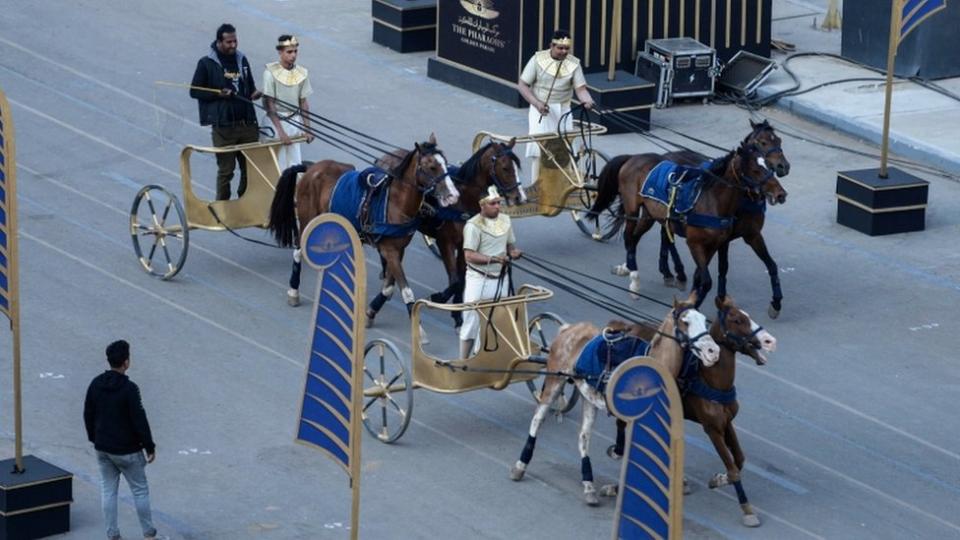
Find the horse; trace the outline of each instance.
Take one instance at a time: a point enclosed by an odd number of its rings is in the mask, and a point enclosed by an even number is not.
[[[768,125],[751,123],[753,130],[736,148],[703,169],[700,192],[685,223],[680,223],[664,203],[640,191],[650,171],[664,160],[663,156],[653,153],[617,156],[605,165],[599,176],[597,197],[589,212],[595,219],[619,197],[622,203],[611,226],[618,229],[631,220],[637,220],[633,225],[625,227],[624,242],[626,253],[626,265],[614,270],[619,274],[621,268],[630,275],[630,290],[636,294],[641,288],[636,262],[636,248],[640,238],[657,222],[669,224],[669,230],[686,237],[687,244],[697,265],[693,283],[701,303],[713,285],[708,266],[713,256],[730,237],[736,212],[740,209],[744,195],[753,201],[765,198],[773,205],[786,202],[787,193],[775,177],[776,171],[789,171],[789,164],[779,146],[772,148],[776,136]]]
[[[728,257],[729,243],[738,238],[742,238],[752,249],[765,265],[771,282],[772,297],[768,310],[768,315],[775,320],[781,314],[783,297],[778,272],[778,266],[770,254],[762,234],[762,230],[765,220],[766,205],[763,200],[755,202],[743,202],[736,213],[733,228],[729,241],[723,244],[718,251],[718,296],[724,296],[726,292],[726,284],[729,265]],[[683,290],[686,279],[682,265],[674,243],[669,241],[662,228],[659,268],[666,285],[675,284]],[[765,121],[757,124],[751,123],[755,130],[759,129],[765,132],[766,138],[758,138],[757,144],[764,152],[767,158],[778,152],[782,154],[780,139],[769,124]],[[699,166],[710,159],[690,149],[662,154],[663,159],[687,166]],[[778,161],[773,157],[776,173],[780,178],[789,174],[789,163]],[[672,258],[677,275],[675,280],[668,266],[668,255]]]
[[[690,351],[708,367],[717,361],[720,350],[707,330],[706,317],[695,308],[696,300],[694,292],[685,302],[674,301],[673,306],[649,342],[649,348],[646,353],[675,376],[679,373],[685,351]],[[592,466],[589,455],[589,447],[593,424],[598,410],[602,411],[607,409],[602,391],[590,385],[586,378],[577,378],[576,387],[583,398],[583,413],[579,435],[583,492],[586,504],[594,506],[599,504],[599,498],[593,482]],[[588,321],[562,326],[551,344],[546,369],[549,373],[573,373],[581,353],[593,339],[601,335],[601,329]],[[532,458],[539,429],[554,400],[560,395],[566,380],[564,376],[546,375],[538,405],[530,425],[528,437],[519,459],[510,471],[510,478],[516,482],[522,479]],[[645,326],[612,320],[603,331],[605,339],[609,330],[623,332],[623,339],[640,339],[649,333]]]
[[[419,232],[434,238],[448,277],[447,289],[429,295],[432,301],[443,303],[451,300],[455,303],[461,303],[465,279],[466,265],[462,252],[463,228],[466,220],[479,211],[479,201],[486,193],[488,186],[496,186],[508,206],[526,203],[526,196],[518,179],[520,159],[513,151],[516,138],[505,143],[492,141],[481,147],[459,167],[450,166],[450,175],[460,194],[458,203],[449,207],[432,209],[423,216],[418,225]],[[395,154],[387,154],[378,161],[380,167],[394,167],[402,157]],[[458,329],[462,322],[462,311],[450,312]]]
[[[720,347],[719,362],[699,370],[699,374],[689,383],[683,397],[684,415],[686,419],[699,423],[713,444],[726,470],[713,476],[707,485],[712,489],[733,483],[743,515],[741,519],[743,525],[750,527],[760,526],[760,521],[749,502],[741,483],[741,474],[745,460],[733,423],[739,408],[734,384],[736,369],[736,353],[751,357],[760,367],[768,362],[763,352],[774,352],[777,342],[775,338],[750,318],[746,312],[738,308],[730,296],[717,297],[715,301],[719,313],[711,327],[711,334]]]
[[[772,335],[751,319],[748,313],[738,308],[731,296],[718,297],[714,300],[719,313],[710,328],[710,335],[720,347],[719,361],[701,368],[694,358],[684,364],[678,382],[681,392],[685,419],[699,423],[713,444],[727,471],[713,475],[707,485],[712,489],[733,483],[743,514],[740,521],[747,527],[757,527],[761,523],[752,508],[743,489],[740,476],[746,458],[739,443],[733,423],[739,409],[734,385],[737,353],[749,356],[759,365],[766,365],[767,359],[763,352],[774,352],[778,342]],[[618,420],[616,444],[607,453],[616,458],[623,455],[625,423]],[[605,495],[616,495],[616,486],[605,486],[600,492]]]
[[[407,152],[396,166],[388,172],[389,178],[380,190],[387,197],[385,209],[385,223],[376,223],[383,226],[384,232],[372,235],[358,229],[365,242],[375,246],[381,258],[383,283],[381,290],[370,303],[367,313],[369,327],[378,311],[398,287],[409,314],[412,310],[415,298],[405,276],[402,266],[404,251],[411,240],[425,196],[433,193],[442,208],[457,203],[460,194],[449,178],[445,156],[438,148],[435,135],[431,134],[426,142],[416,143],[414,149]],[[346,173],[356,170],[352,165],[331,160],[322,160],[307,168],[304,164],[292,166],[282,173],[271,208],[269,229],[282,247],[296,247],[303,230],[313,218],[322,213],[330,211],[334,191],[341,181],[351,181]],[[295,253],[288,298],[298,298],[301,265],[299,249]],[[356,215],[341,214],[356,224]],[[297,182],[298,173],[303,173],[303,177]]]

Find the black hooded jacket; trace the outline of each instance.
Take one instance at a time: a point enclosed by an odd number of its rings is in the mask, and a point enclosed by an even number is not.
[[[206,55],[198,61],[191,85],[195,87],[215,89],[219,90],[229,88],[237,95],[249,100],[256,89],[256,84],[247,58],[238,49],[233,57],[221,57],[214,41]],[[200,123],[205,126],[228,127],[244,124],[256,125],[257,119],[254,104],[234,97],[224,97],[217,93],[192,88],[189,95],[198,101]],[[225,61],[233,65],[224,65]]]
[[[149,455],[155,452],[155,446],[141,398],[138,386],[125,375],[113,370],[109,370],[93,379],[87,391],[84,408],[84,420],[89,439],[99,451],[120,455],[135,453],[145,449]]]

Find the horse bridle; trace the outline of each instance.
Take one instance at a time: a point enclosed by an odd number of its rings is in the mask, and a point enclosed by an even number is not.
[[[520,184],[519,179],[515,180],[513,184],[507,186],[497,177],[496,166],[497,162],[500,158],[509,156],[511,152],[510,150],[502,150],[503,145],[499,145],[499,148],[491,158],[491,169],[490,176],[494,184],[503,195],[505,195],[511,191],[516,190]]]
[[[751,193],[762,194],[762,187],[775,176],[775,172],[768,167],[764,167],[765,173],[761,179],[754,181],[749,174],[746,174],[744,170],[744,155],[740,154],[741,162],[740,167],[737,173],[738,177],[746,186],[738,186],[742,189]],[[767,152],[764,156],[762,151],[754,142],[742,149],[749,154],[749,158],[755,156],[763,158],[771,152]],[[771,150],[783,152],[780,148],[776,148]]]
[[[758,325],[756,329],[746,336],[741,336],[734,333],[727,328],[726,324],[726,320],[730,310],[729,308],[723,308],[718,311],[718,320],[725,341],[733,344],[732,350],[746,352],[748,348],[759,349],[760,347],[750,343],[764,328]]]
[[[698,340],[705,336],[709,335],[709,329],[694,336],[691,336],[685,331],[680,328],[680,319],[686,311],[696,309],[692,306],[688,305],[682,305],[680,309],[674,308],[673,312],[674,330],[674,335],[670,336],[662,333],[659,334],[675,340],[681,347],[685,351],[694,351],[698,350],[695,344]]]
[[[427,177],[428,183],[424,186],[417,184],[417,190],[421,193],[425,195],[432,193],[440,182],[449,175],[449,171],[443,171],[440,175],[434,176],[430,176],[422,167],[420,163],[423,158],[438,154],[443,156],[443,153],[438,150],[430,150],[428,151],[420,151],[420,156],[417,160],[416,176],[418,179],[423,176]]]

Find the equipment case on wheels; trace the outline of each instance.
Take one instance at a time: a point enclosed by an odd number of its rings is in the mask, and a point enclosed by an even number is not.
[[[643,51],[638,53],[635,70],[637,76],[657,83],[657,108],[669,106],[674,98],[695,97],[708,97],[713,95],[718,66],[716,51],[691,37],[646,40]]]

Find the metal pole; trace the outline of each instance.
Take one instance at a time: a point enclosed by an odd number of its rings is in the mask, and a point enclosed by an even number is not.
[[[891,0],[891,10],[892,8],[889,40],[886,83],[882,138],[881,143],[881,153],[880,178],[888,178],[887,166],[889,147],[889,135],[894,67],[899,38],[900,16],[900,0]]]
[[[619,56],[619,48],[621,36],[622,10],[622,0],[614,0],[613,7],[613,11],[611,24],[612,26],[611,30],[610,59],[608,69],[608,80],[611,81],[615,80],[615,75],[617,60]]]

